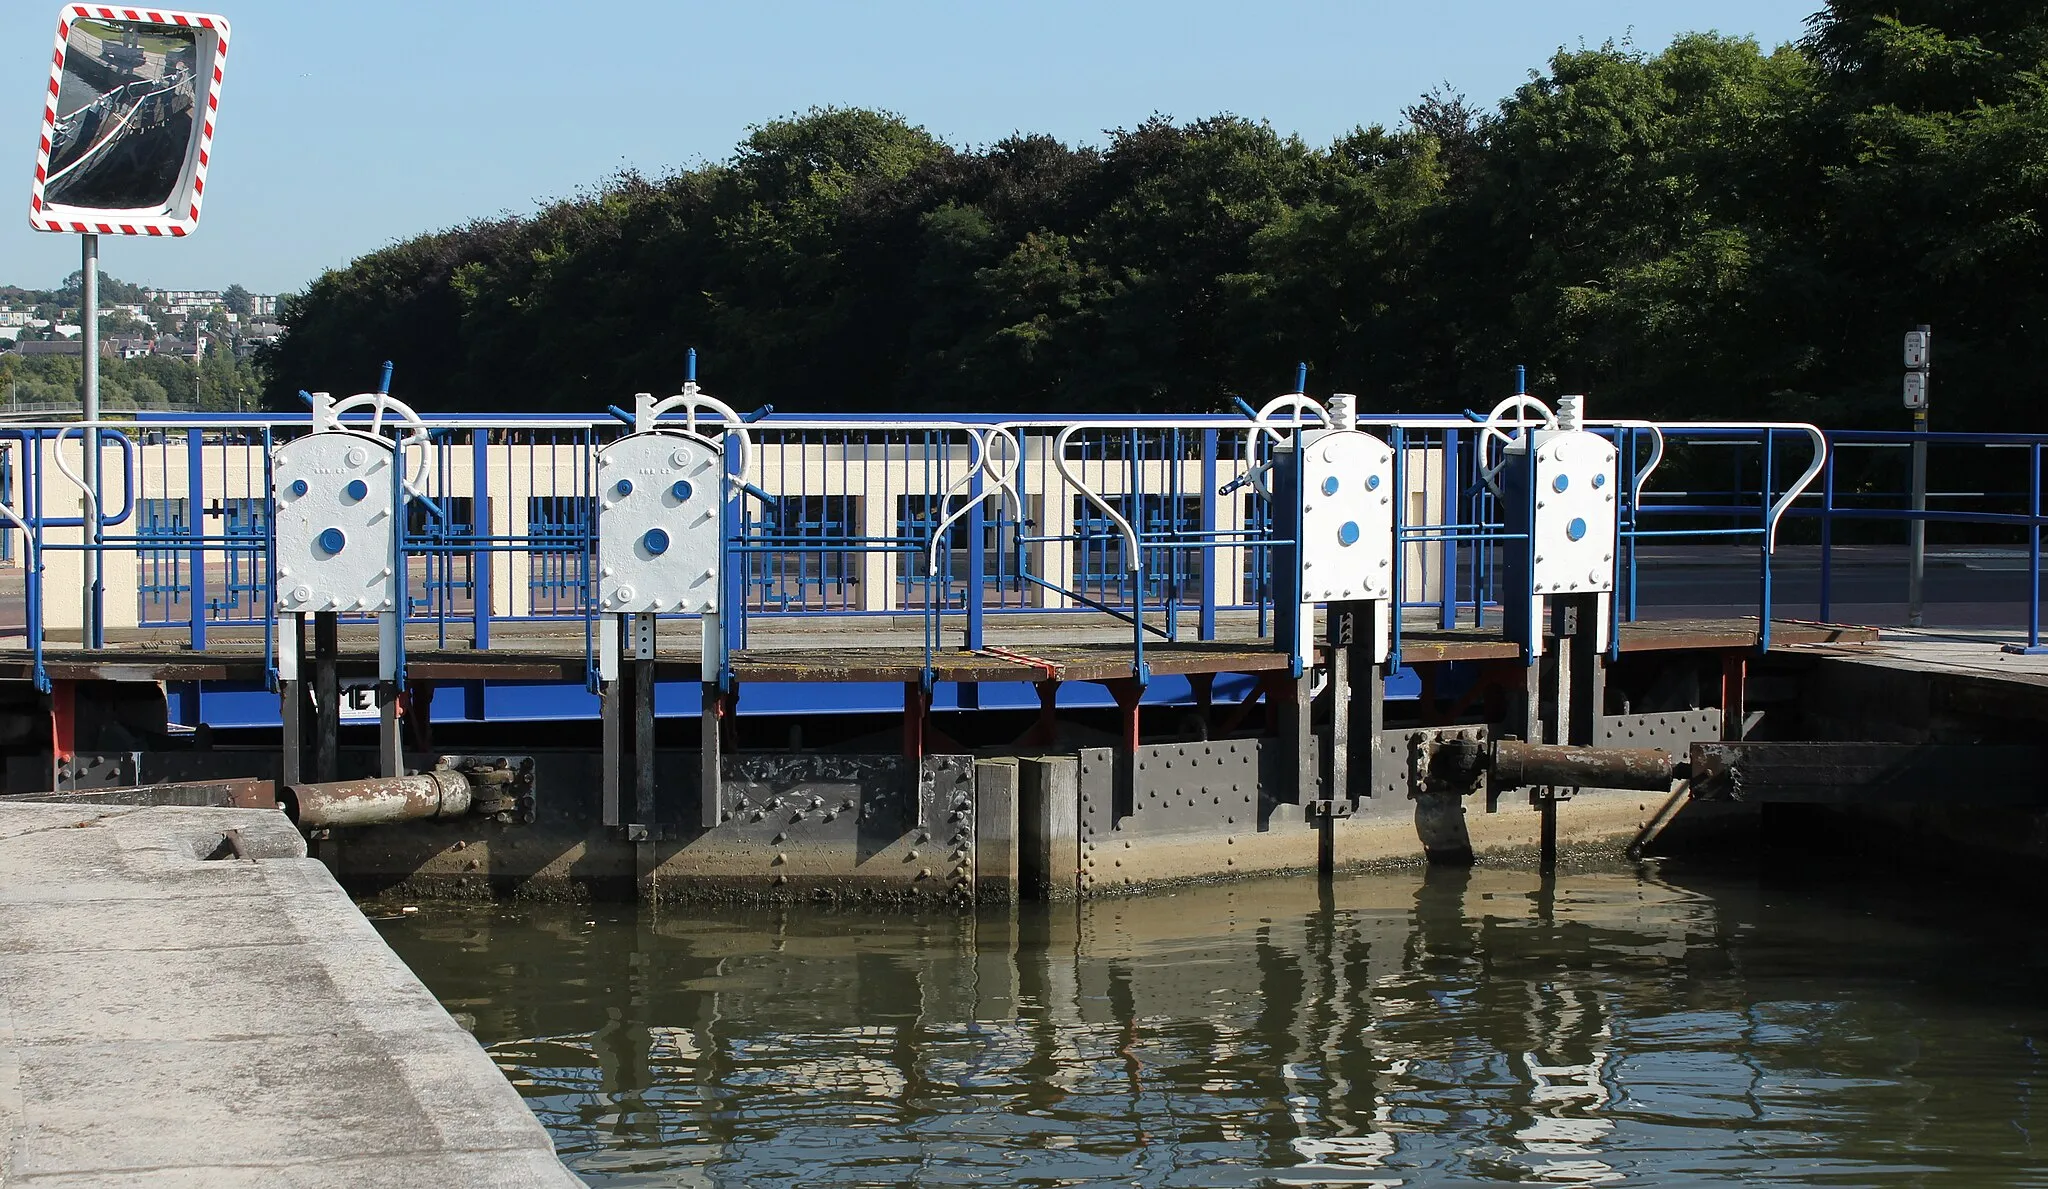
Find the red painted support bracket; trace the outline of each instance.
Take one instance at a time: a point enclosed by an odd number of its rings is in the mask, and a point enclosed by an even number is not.
[[[51,683],[51,707],[52,747],[54,762],[60,764],[73,758],[75,754],[76,712],[76,681],[58,680]]]
[[[906,758],[917,760],[927,754],[927,732],[930,703],[930,695],[920,682],[904,682],[904,712],[902,744],[902,753]]]
[[[1740,652],[1729,652],[1723,654],[1721,701],[1723,716],[1723,739],[1738,740],[1742,738],[1746,716],[1746,675],[1747,655]]]
[[[1047,678],[1034,683],[1039,699],[1039,711],[1036,721],[1016,742],[1015,746],[1051,748],[1057,739],[1056,700],[1061,681],[1056,678]]]
[[[736,681],[730,689],[722,691],[716,699],[715,711],[720,727],[721,748],[727,752],[738,751],[737,703],[740,696],[740,686]]]
[[[1123,678],[1104,683],[1117,704],[1120,714],[1119,746],[1126,755],[1135,755],[1141,744],[1141,701],[1144,687],[1134,678]]]

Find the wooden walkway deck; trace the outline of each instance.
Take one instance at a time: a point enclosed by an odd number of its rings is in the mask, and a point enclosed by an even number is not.
[[[921,629],[914,618],[909,625],[821,620],[813,631],[791,630],[785,623],[761,632],[731,659],[739,682],[912,682],[920,680],[925,662]],[[1011,625],[981,651],[965,651],[955,630],[932,658],[937,679],[944,682],[1011,682],[1043,680],[1108,681],[1130,675],[1133,655],[1127,627],[1108,634],[1097,627]],[[225,631],[201,653],[156,634],[130,633],[97,651],[62,645],[45,647],[45,667],[52,680],[167,681],[261,681],[265,675],[261,637]],[[550,623],[499,634],[487,649],[436,648],[433,635],[414,632],[408,642],[407,672],[415,681],[578,681],[585,677],[585,651],[581,627]],[[1286,655],[1233,624],[1223,640],[1147,640],[1144,654],[1153,674],[1255,673],[1287,668]],[[1622,625],[1622,652],[1725,651],[1757,647],[1757,621],[1753,618],[1650,621]],[[1492,627],[1447,630],[1417,625],[1403,631],[1401,659],[1406,664],[1512,659],[1520,653]],[[1775,621],[1772,648],[1867,644],[1878,640],[1874,628]],[[661,679],[694,680],[701,678],[695,625],[679,625],[662,638]],[[352,626],[342,633],[341,675],[358,676],[375,672],[375,636]],[[31,679],[33,662],[17,640],[0,643],[0,681]]]

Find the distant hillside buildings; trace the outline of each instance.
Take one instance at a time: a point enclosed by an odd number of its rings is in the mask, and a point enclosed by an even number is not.
[[[279,319],[279,299],[276,295],[250,294],[240,290],[185,290],[142,288],[140,302],[111,302],[102,304],[101,354],[111,358],[132,359],[154,354],[194,359],[202,349],[194,344],[203,337],[207,354],[227,347],[240,359],[283,335]],[[23,356],[82,354],[78,310],[47,303],[0,300],[0,352],[12,350]]]

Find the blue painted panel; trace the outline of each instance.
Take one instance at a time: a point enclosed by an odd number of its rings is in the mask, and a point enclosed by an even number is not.
[[[491,683],[486,685],[484,695],[486,715],[490,721],[549,721],[565,719],[597,719],[600,715],[600,700],[580,683],[535,683]]]
[[[280,726],[280,709],[278,695],[260,683],[210,682],[201,684],[198,697],[200,716],[209,726],[217,728],[274,727]]]
[[[600,715],[599,699],[578,682],[440,682],[435,685],[431,714],[433,722],[519,722],[593,720]],[[904,702],[901,683],[757,683],[742,685],[738,712],[750,716],[882,713],[900,713]],[[274,728],[280,725],[278,695],[257,683],[207,683],[172,684],[167,693],[171,722],[192,727],[202,721],[218,728]],[[1037,710],[1037,687],[1027,682],[990,682],[979,686],[979,710]],[[655,688],[658,717],[693,718],[699,714],[701,690],[696,682],[659,682]],[[1195,700],[1190,682],[1185,676],[1161,675],[1148,684],[1142,700],[1146,706],[1191,705]],[[1066,682],[1059,689],[1057,706],[1068,709],[1111,708],[1116,704],[1106,687],[1092,682]],[[1219,705],[1239,702],[1255,693],[1258,679],[1248,674],[1218,674],[1212,698]],[[1412,700],[1420,695],[1420,681],[1413,669],[1403,668],[1388,679],[1388,700]],[[1474,669],[1452,665],[1439,684],[1439,696],[1453,699],[1470,686]],[[962,711],[959,684],[942,682],[934,692],[934,710]]]

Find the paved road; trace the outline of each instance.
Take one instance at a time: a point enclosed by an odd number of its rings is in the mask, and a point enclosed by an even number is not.
[[[2025,551],[1978,548],[1931,550],[1925,575],[1926,624],[1963,627],[2025,627],[2029,594],[2028,558]],[[1758,597],[1759,565],[1753,549],[1733,550],[1663,550],[1647,555],[1639,568],[1638,613],[1646,617],[1706,616],[1754,610]],[[1894,626],[1907,621],[1907,558],[1904,547],[1839,547],[1833,551],[1829,620]],[[1782,618],[1820,618],[1820,557],[1816,547],[1786,547],[1773,559],[1773,615]]]

